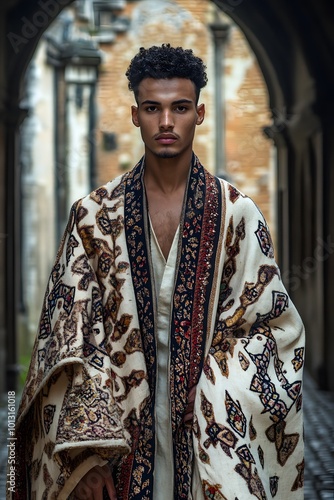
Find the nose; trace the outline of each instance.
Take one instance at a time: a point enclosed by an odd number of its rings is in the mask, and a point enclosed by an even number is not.
[[[172,129],[174,126],[174,120],[172,110],[168,109],[165,109],[164,111],[163,109],[160,115],[160,124],[159,122],[160,129],[166,130],[167,129]]]

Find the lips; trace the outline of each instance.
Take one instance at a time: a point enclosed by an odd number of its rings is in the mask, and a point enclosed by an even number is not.
[[[160,144],[167,145],[169,144],[173,144],[175,141],[176,143],[177,138],[175,135],[171,134],[160,134],[154,139]]]

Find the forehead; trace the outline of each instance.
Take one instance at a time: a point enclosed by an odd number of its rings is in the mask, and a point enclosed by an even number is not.
[[[145,78],[140,82],[138,89],[138,99],[139,103],[148,100],[160,102],[165,101],[171,101],[183,99],[194,101],[196,101],[196,96],[195,85],[191,80],[184,78],[157,79],[149,78]]]

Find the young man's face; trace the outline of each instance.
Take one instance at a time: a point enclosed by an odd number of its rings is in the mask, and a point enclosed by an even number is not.
[[[196,126],[203,122],[205,111],[204,104],[196,106],[196,96],[194,84],[191,80],[182,78],[160,79],[146,78],[139,84],[138,101],[138,106],[132,106],[132,120],[135,126],[140,127],[142,138],[145,145],[146,156],[152,155],[162,158],[173,158],[192,151],[192,145]]]

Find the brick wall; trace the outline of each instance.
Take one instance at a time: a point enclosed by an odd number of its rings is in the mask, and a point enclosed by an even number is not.
[[[252,197],[254,201],[258,204],[274,231],[275,218],[274,213],[274,179],[275,171],[273,157],[274,151],[271,143],[264,135],[262,130],[271,120],[268,105],[268,93],[259,66],[242,33],[236,26],[232,26],[229,41],[226,48],[225,59],[225,86],[226,108],[226,161],[227,171],[233,183],[246,194]]]
[[[127,15],[131,16],[132,22],[131,28],[127,34],[118,36],[117,44],[100,46],[104,52],[105,58],[99,78],[98,101],[99,114],[98,121],[98,162],[99,179],[103,182],[116,175],[139,159],[143,152],[142,143],[139,130],[132,125],[130,107],[134,102],[133,95],[127,88],[126,70],[131,59],[141,46],[149,47],[154,44],[168,43],[196,49],[196,55],[206,60],[210,59],[211,53],[210,36],[206,27],[199,19],[203,12],[203,5],[206,6],[206,2],[188,2],[180,2],[181,8],[181,14],[175,22],[175,17],[180,11],[180,6],[164,8],[165,2],[155,2],[156,7],[152,15],[146,10],[147,2],[135,2],[127,6]],[[208,118],[197,130],[195,150],[202,160],[209,168],[212,161],[212,148],[208,146],[212,141],[212,119]],[[117,134],[117,149],[113,151],[104,151],[102,132],[113,132]],[[203,92],[201,101],[206,103],[208,115],[212,106],[212,83]],[[181,4],[198,4],[195,13],[185,10]]]
[[[132,125],[130,108],[134,102],[132,94],[127,88],[126,70],[131,59],[137,52],[139,47],[168,42],[175,46],[180,45],[186,48],[192,48],[196,54],[204,60],[207,66],[209,82],[201,94],[200,102],[204,102],[206,106],[206,117],[204,123],[197,128],[194,149],[202,162],[209,170],[213,170],[214,162],[214,106],[213,41],[208,25],[212,17],[212,1],[179,0],[172,2],[145,1],[128,3],[124,13],[131,18],[131,26],[127,33],[118,35],[115,44],[100,44],[104,54],[104,60],[101,68],[98,87],[97,148],[98,177],[99,183],[103,183],[131,167],[143,155],[143,148],[139,130]],[[267,91],[261,73],[242,33],[236,26],[232,25],[226,49],[224,89],[225,99],[225,127],[226,169],[232,183],[254,199],[258,203],[272,227],[274,226],[273,207],[273,182],[272,151],[270,142],[263,136],[262,127],[270,122]],[[103,134],[113,134],[116,139],[116,150],[107,150],[104,145]]]

